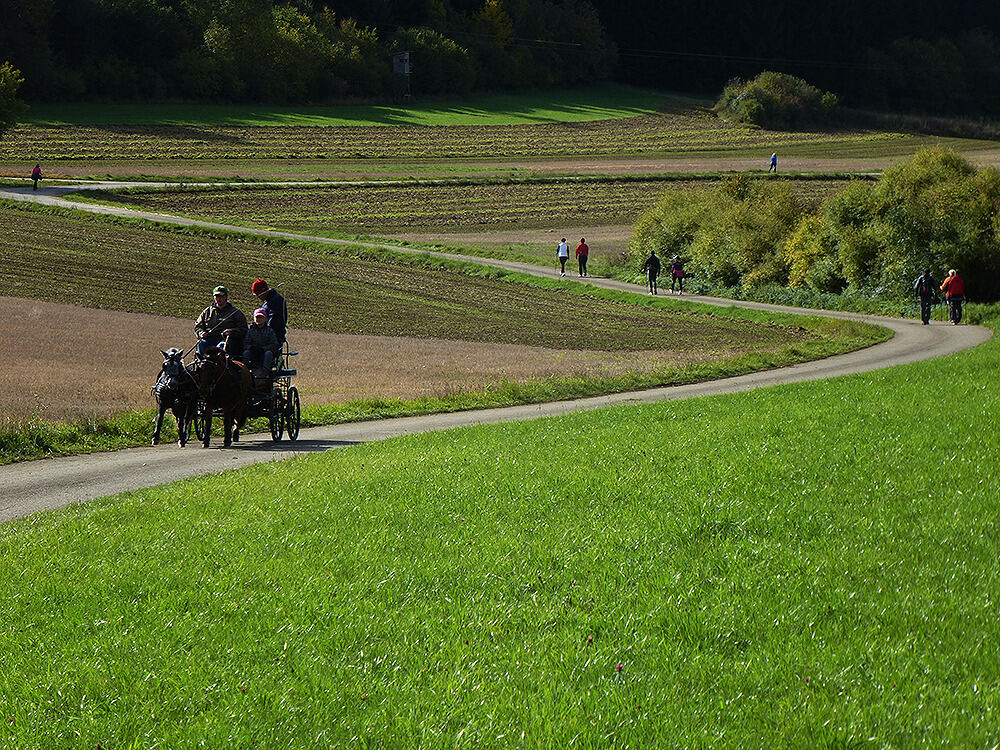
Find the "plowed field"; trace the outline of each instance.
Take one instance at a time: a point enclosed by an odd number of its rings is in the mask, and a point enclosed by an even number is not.
[[[284,284],[294,326],[339,333],[451,339],[569,349],[609,351],[662,350],[716,352],[748,351],[777,348],[808,336],[802,331],[705,315],[688,314],[599,300],[587,296],[435,268],[427,268],[386,255],[321,252],[294,246],[261,243],[238,238],[220,239],[117,224],[96,218],[79,218],[0,206],[0,259],[0,287],[11,296],[67,302],[85,306],[193,319],[210,300],[211,287],[222,282],[233,290],[232,301],[245,309],[254,302],[247,285],[257,275]]]
[[[338,229],[398,232],[409,230],[455,231],[546,228],[563,224],[593,226],[631,224],[664,193],[714,184],[706,180],[601,180],[492,183],[441,185],[409,184],[387,185],[374,184],[315,188],[196,189],[172,191],[133,189],[123,193],[101,193],[101,199],[131,205],[144,210],[205,217],[231,222],[283,228],[295,231]],[[788,183],[807,198],[820,198],[845,186],[845,180],[793,180]]]
[[[157,126],[53,127],[20,125],[0,142],[0,160],[104,159],[139,160],[171,158],[246,160],[269,159],[333,159],[510,158],[732,150],[756,147],[779,151],[790,145],[861,147],[868,151],[914,150],[913,137],[890,133],[860,132],[774,132],[727,123],[700,109],[596,122],[498,126],[294,127]]]

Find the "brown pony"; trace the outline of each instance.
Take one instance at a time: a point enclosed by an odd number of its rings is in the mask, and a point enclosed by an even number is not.
[[[205,412],[203,446],[209,447],[213,413],[215,409],[221,409],[224,420],[224,447],[229,447],[234,440],[239,441],[239,431],[245,419],[245,411],[251,388],[251,373],[243,364],[230,359],[222,350],[213,347],[208,350],[205,356],[196,363],[194,372],[202,397],[206,403]]]

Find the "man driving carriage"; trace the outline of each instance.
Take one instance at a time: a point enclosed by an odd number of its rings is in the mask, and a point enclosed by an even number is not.
[[[276,357],[281,349],[276,333],[268,324],[268,317],[267,310],[262,307],[254,311],[252,324],[245,335],[242,356],[243,363],[250,368],[255,377],[262,378],[270,378]]]
[[[220,348],[230,356],[236,356],[243,351],[242,347],[244,335],[248,329],[246,317],[241,311],[228,301],[228,288],[220,285],[213,290],[214,300],[211,305],[203,310],[194,326],[199,339],[195,350],[199,357],[204,357],[209,347],[215,346]]]

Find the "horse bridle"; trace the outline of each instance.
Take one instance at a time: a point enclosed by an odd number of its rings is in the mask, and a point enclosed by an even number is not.
[[[196,383],[200,392],[201,392],[205,395],[211,395],[215,389],[222,381],[227,368],[225,362],[218,362],[217,360],[207,357],[202,363],[211,363],[212,365],[218,372],[214,382],[209,385],[206,389],[202,389],[200,384]]]

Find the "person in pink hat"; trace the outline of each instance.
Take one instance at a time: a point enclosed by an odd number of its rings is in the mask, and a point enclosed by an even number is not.
[[[253,311],[253,324],[250,325],[244,338],[244,347],[242,361],[256,377],[268,377],[274,365],[275,358],[279,350],[279,343],[275,332],[267,323],[267,310],[262,307]]]

